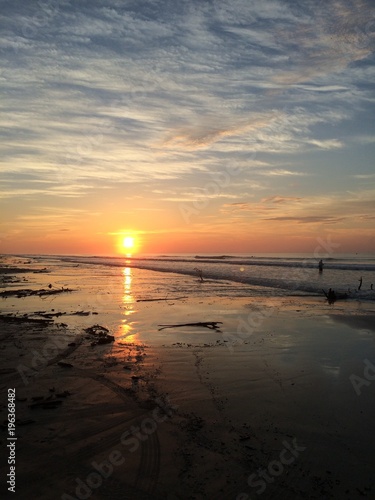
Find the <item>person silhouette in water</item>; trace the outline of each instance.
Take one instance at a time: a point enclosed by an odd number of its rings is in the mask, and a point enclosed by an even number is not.
[[[323,263],[322,259],[321,259],[318,264],[319,273],[322,273],[324,264]]]

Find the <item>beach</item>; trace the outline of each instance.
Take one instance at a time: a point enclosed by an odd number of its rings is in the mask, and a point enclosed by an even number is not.
[[[197,276],[121,266],[113,267],[43,259],[12,257],[2,259],[3,292],[13,292],[1,298],[1,447],[8,452],[1,464],[1,486],[5,498],[72,499],[226,499],[373,498],[375,494],[374,466],[375,364],[375,302],[371,300],[343,300],[330,304],[320,295],[253,294],[246,283],[207,278],[201,282]],[[14,460],[14,494],[6,480],[10,471],[9,459]],[[15,401],[9,408],[9,397]]]

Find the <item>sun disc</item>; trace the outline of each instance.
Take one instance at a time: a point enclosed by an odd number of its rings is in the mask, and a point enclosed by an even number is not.
[[[133,248],[134,244],[134,238],[130,237],[125,237],[123,240],[123,246],[128,249]]]

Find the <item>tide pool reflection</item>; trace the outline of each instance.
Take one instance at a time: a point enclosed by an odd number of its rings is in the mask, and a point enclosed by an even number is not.
[[[123,315],[126,317],[122,319],[120,327],[118,333],[118,337],[125,342],[129,342],[133,343],[137,340],[133,330],[133,322],[130,321],[130,317],[134,312],[134,304],[135,300],[132,294],[132,268],[125,267],[122,272],[123,276],[123,294],[122,299],[123,311]]]

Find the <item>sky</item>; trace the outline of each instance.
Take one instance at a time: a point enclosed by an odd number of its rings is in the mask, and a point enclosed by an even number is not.
[[[375,6],[372,0],[58,0],[4,0],[0,2],[0,85],[1,253],[121,255],[123,238],[134,237],[136,253],[315,252],[319,246],[334,252],[374,252],[375,192],[375,147],[374,92]]]

